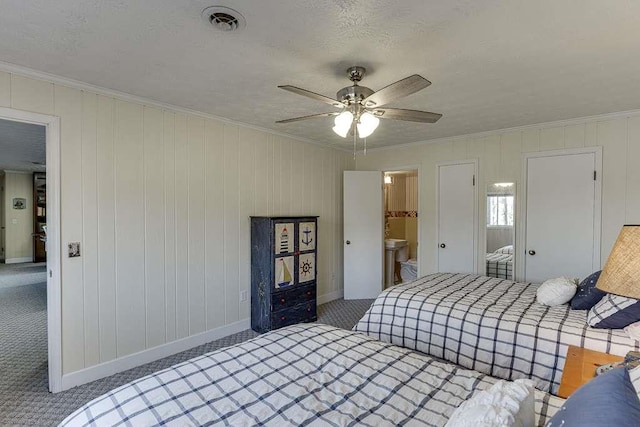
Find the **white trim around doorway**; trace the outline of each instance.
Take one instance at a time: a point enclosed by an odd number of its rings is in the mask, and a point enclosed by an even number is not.
[[[60,217],[60,117],[41,114],[4,107],[0,107],[0,119],[42,125],[46,127],[47,218],[47,316],[48,362],[49,391],[54,392],[62,391],[62,347],[61,314],[61,281],[60,274],[61,270]]]

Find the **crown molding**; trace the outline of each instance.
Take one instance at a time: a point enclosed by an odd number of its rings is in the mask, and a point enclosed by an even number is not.
[[[33,69],[28,67],[10,63],[4,61],[0,61],[0,71],[8,73],[45,81],[75,89],[86,91],[135,103],[183,114],[199,117],[204,119],[213,120],[262,132],[272,135],[286,138],[313,145],[345,152],[350,152],[350,150],[341,147],[337,147],[330,143],[323,143],[309,139],[295,136],[280,132],[274,130],[237,121],[207,113],[163,102],[140,96],[130,94],[116,90],[102,87],[77,80]]]
[[[375,152],[417,146],[427,144],[432,144],[445,143],[462,139],[474,139],[504,134],[529,130],[583,124],[596,121],[600,121],[640,116],[640,110],[626,110],[628,111],[615,112],[569,119],[560,120],[520,126],[460,135],[425,140],[389,146],[370,148],[369,151]]]

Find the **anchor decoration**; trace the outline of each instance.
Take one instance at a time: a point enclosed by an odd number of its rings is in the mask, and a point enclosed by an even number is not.
[[[315,249],[315,223],[309,222],[300,223],[299,241],[299,251],[306,251]]]

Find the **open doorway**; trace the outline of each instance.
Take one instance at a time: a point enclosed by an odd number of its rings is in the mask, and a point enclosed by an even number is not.
[[[8,108],[0,107],[0,202],[0,362],[5,384],[25,384],[24,379],[38,377],[39,386],[54,392],[61,390],[61,339],[59,225],[59,142],[60,118]],[[16,389],[11,392],[22,392]]]
[[[26,378],[36,376],[41,377],[41,387],[48,388],[47,285],[46,240],[46,126],[36,124],[0,119],[0,219],[0,368],[6,384],[22,384]]]
[[[414,169],[384,171],[384,217],[385,253],[385,287],[400,283],[408,282],[416,279],[418,271],[418,186],[418,170]]]

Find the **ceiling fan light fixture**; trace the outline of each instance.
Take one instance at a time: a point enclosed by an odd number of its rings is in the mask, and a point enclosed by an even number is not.
[[[357,124],[358,134],[360,138],[365,138],[371,135],[379,125],[379,119],[370,113],[366,112],[361,115],[358,123]]]
[[[349,111],[345,111],[336,116],[334,123],[336,125],[332,128],[335,133],[344,138],[346,138],[348,133],[351,128],[353,121],[353,114]]]

